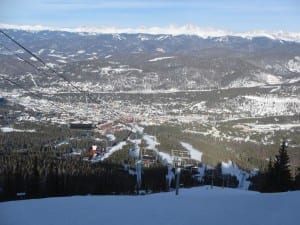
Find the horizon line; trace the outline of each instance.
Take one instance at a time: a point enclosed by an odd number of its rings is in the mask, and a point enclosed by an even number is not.
[[[102,26],[85,26],[67,27],[63,27],[38,25],[28,25],[22,24],[22,25],[2,23],[0,21],[0,29],[22,30],[35,32],[42,31],[61,31],[73,33],[105,34],[139,34],[162,35],[170,35],[174,36],[183,35],[193,35],[205,38],[214,37],[239,36],[245,38],[250,38],[262,36],[272,39],[278,39],[290,41],[295,41],[300,42],[300,32],[294,32],[279,30],[274,31],[258,29],[259,30],[255,30],[240,32],[236,32],[228,30],[215,28],[211,27],[201,27],[197,25],[192,24],[180,25],[171,24],[167,26],[151,26],[129,27]]]

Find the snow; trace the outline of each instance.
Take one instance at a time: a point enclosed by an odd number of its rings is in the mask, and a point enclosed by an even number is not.
[[[125,141],[121,141],[123,142],[120,142],[116,145],[112,147],[108,150],[109,151],[105,153],[103,157],[101,157],[101,161],[102,161],[112,155],[113,153],[118,151],[122,149],[127,143]]]
[[[295,56],[297,57],[294,57],[294,59],[289,60],[286,66],[291,72],[300,73],[300,58],[299,56]]]
[[[173,163],[173,157],[168,154],[169,153],[162,152],[158,152],[159,156],[161,160],[164,165],[171,164]]]
[[[148,60],[150,62],[154,62],[163,60],[167,59],[171,59],[175,57],[173,56],[168,56],[166,57],[161,57],[155,58]]]
[[[112,33],[114,39],[119,40],[125,40],[126,38],[117,33]]]
[[[113,134],[107,134],[106,136],[109,141],[113,141],[117,139],[116,138]]]
[[[158,52],[165,53],[165,50],[162,48],[156,48],[157,53]]]
[[[56,65],[57,64],[51,63],[46,63],[46,65],[52,68],[54,68]]]
[[[34,57],[30,57],[30,60],[36,62],[38,60]]]
[[[244,38],[251,39],[255,37],[264,37],[269,38],[275,40],[279,40],[296,42],[300,42],[300,33],[298,32],[272,31],[258,30],[246,32],[234,32],[226,30],[210,28],[202,28],[195,25],[189,24],[181,26],[171,25],[164,27],[148,27],[128,28],[106,27],[91,27],[83,26],[75,28],[69,28],[53,27],[37,25],[19,25],[0,23],[0,28],[5,29],[12,29],[23,30],[32,32],[45,31],[62,31],[79,33],[81,35],[109,34],[113,34],[113,37],[119,41],[125,38],[119,34],[127,33],[130,34],[140,34],[163,35],[172,35],[176,36],[181,35],[195,35],[204,38],[222,37],[231,36],[235,36]],[[162,40],[163,39],[169,36],[162,36]],[[224,40],[226,41],[226,37]]]
[[[222,162],[221,165],[222,170],[222,174],[228,174],[234,176],[236,176],[239,182],[239,188],[243,189],[248,190],[250,183],[249,181],[246,181],[249,176],[250,175],[246,172],[238,168],[238,166],[234,164],[230,159],[226,164],[226,162]]]
[[[173,160],[173,158],[167,153],[159,151],[156,147],[156,145],[158,145],[161,143],[157,142],[157,138],[155,136],[151,136],[151,135],[146,134],[144,135],[143,136],[143,140],[145,140],[147,144],[146,149],[150,149],[155,151],[159,156],[163,164],[172,164]]]
[[[239,224],[248,225],[260,224],[267,225],[280,225],[284,224],[295,225],[299,223],[300,216],[298,211],[300,206],[300,191],[272,194],[262,194],[248,191],[224,188],[225,189],[215,187],[212,189],[207,186],[198,188],[184,189],[179,189],[179,195],[175,196],[174,192],[163,193],[141,196],[80,196],[14,201],[0,203],[1,220],[1,224],[6,225],[32,225],[36,224],[51,225],[79,225],[84,224],[93,225],[104,224],[109,225],[132,224],[142,224],[147,225],[154,224],[175,225],[192,224],[190,225],[198,224],[213,225],[217,224],[228,225],[235,225]]]
[[[145,140],[147,144],[146,149],[152,149],[152,150],[156,149],[156,145],[158,145],[161,143],[157,142],[157,140],[155,136],[147,135],[146,133],[143,137],[143,140]]]
[[[62,59],[63,60],[68,58],[66,57],[61,55],[55,54],[48,54],[48,56],[54,57]]]
[[[142,41],[148,41],[149,39],[147,36],[140,34],[139,33],[138,38]]]
[[[32,129],[26,130],[16,129],[9,127],[2,127],[0,128],[1,132],[5,133],[18,132],[24,132],[33,133],[37,131]]]
[[[246,123],[242,124],[238,124],[233,126],[234,128],[238,128],[242,130],[244,132],[252,132],[267,133],[282,130],[291,130],[291,129],[300,127],[300,123],[294,123],[276,124],[265,124],[249,123]]]
[[[281,77],[273,75],[274,74],[263,73],[265,72],[262,72],[255,74],[256,77],[265,82],[268,84],[280,84],[281,82]]]
[[[249,87],[253,87],[265,85],[265,83],[261,82],[254,81],[247,77],[248,78],[243,78],[237,79],[231,82],[228,86],[228,88],[232,88]]]
[[[180,143],[185,149],[189,151],[191,159],[197,160],[197,161],[201,162],[202,160],[202,155],[203,153],[196,149],[191,145],[189,143],[181,142]]]
[[[67,61],[65,60],[58,59],[55,61],[62,63],[67,63]]]
[[[110,66],[106,67],[101,68],[101,75],[105,75],[118,74],[125,72],[134,71],[136,71],[140,73],[142,72],[142,70],[135,68],[113,68]]]
[[[248,112],[253,116],[260,116],[271,115],[275,116],[282,115],[293,115],[299,112],[300,112],[300,98],[298,97],[281,97],[274,95],[256,96],[248,95],[246,96],[242,96],[243,99],[244,97],[244,102],[235,103],[239,105],[237,105],[237,109],[244,112]]]
[[[45,50],[46,49],[41,49],[38,51],[38,55],[41,55]]]
[[[282,83],[282,78],[279,76],[275,76],[275,75],[263,72],[253,73],[257,80],[253,80],[253,78],[251,77],[246,77],[237,79],[231,82],[228,86],[228,88],[232,88],[249,87],[253,87],[262,86],[267,84],[274,85]]]
[[[206,105],[206,101],[202,101],[193,105],[188,109],[192,110],[203,110],[203,111],[207,109]]]
[[[39,87],[38,86],[35,80],[34,79],[32,74],[30,73],[27,74],[30,76],[33,83],[35,87]]]
[[[77,54],[82,54],[86,52],[85,50],[81,50],[77,51]]]
[[[143,134],[144,128],[136,124],[133,124],[132,127],[132,132],[136,133],[137,131],[139,134]]]

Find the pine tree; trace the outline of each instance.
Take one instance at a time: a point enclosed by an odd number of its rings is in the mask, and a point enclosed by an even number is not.
[[[284,192],[282,191],[287,191],[291,188],[292,180],[291,172],[290,170],[289,157],[287,153],[287,142],[283,141],[281,145],[279,150],[279,154],[275,156],[275,160],[273,168],[274,174],[274,181],[275,191]]]

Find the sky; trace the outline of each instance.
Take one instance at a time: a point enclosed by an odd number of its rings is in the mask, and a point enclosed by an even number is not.
[[[236,32],[259,30],[300,32],[300,0],[207,0],[203,1],[199,0],[154,0],[150,1],[142,0],[0,0],[0,23],[22,25],[40,25],[58,27],[77,27],[81,26],[108,27],[112,26],[122,28],[150,27],[155,26],[163,27],[171,25],[182,26],[188,24],[195,25],[204,28],[212,28],[228,30]]]

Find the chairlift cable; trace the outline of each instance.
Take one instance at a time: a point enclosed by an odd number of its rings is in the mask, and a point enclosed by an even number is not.
[[[1,29],[0,28],[0,33],[4,34],[3,35],[14,43],[21,48],[47,68],[54,74],[67,82],[75,89],[81,93],[84,93],[88,98],[94,102],[98,102],[97,98],[95,99],[91,97],[89,92],[85,91],[78,87],[73,84],[70,79],[66,78],[64,75],[60,74],[54,69],[47,64],[44,60],[39,57],[30,50],[20,43],[14,39],[9,35]],[[6,80],[15,85],[25,90],[29,93],[35,96],[39,96],[37,95],[21,85],[7,78],[2,76],[2,79]],[[21,59],[26,63],[39,71],[41,70],[32,63],[22,57],[21,57],[15,53],[12,54],[14,54]],[[113,110],[109,110],[110,113],[113,114],[119,118],[120,114],[116,112]],[[127,135],[125,139],[129,139],[127,138],[131,135],[132,131],[130,130]],[[107,109],[107,107],[108,103],[101,101]],[[127,125],[121,121],[118,121],[122,124]],[[47,76],[49,75],[44,72],[42,73],[46,74]],[[65,112],[70,113],[65,110],[64,109]]]
[[[40,98],[45,98],[45,97],[31,91],[29,89],[14,81],[1,74],[0,73],[0,77],[1,79],[6,81],[24,90],[29,94],[37,98],[42,99]],[[65,108],[59,107],[61,110],[68,114],[70,113],[64,109]],[[50,104],[56,107],[57,107],[57,105],[50,101],[49,102]]]
[[[94,102],[98,102],[98,99],[92,98],[89,92],[87,91],[85,91],[78,87],[73,84],[70,79],[67,78],[63,75],[59,74],[56,70],[52,68],[43,60],[19,42],[15,40],[9,35],[2,30],[0,28],[0,33],[1,33],[10,40],[18,46],[20,47],[37,60],[41,63],[53,73],[57,76],[61,78],[67,82],[75,89],[81,93],[85,94],[88,98]],[[37,69],[36,66],[33,66],[32,63],[28,63],[28,60],[24,60],[23,57],[21,57],[18,55],[22,60]],[[113,111],[110,111],[111,114],[113,114],[118,117],[120,116],[119,114]],[[107,108],[107,103],[102,100],[101,102],[106,106],[106,110]]]

